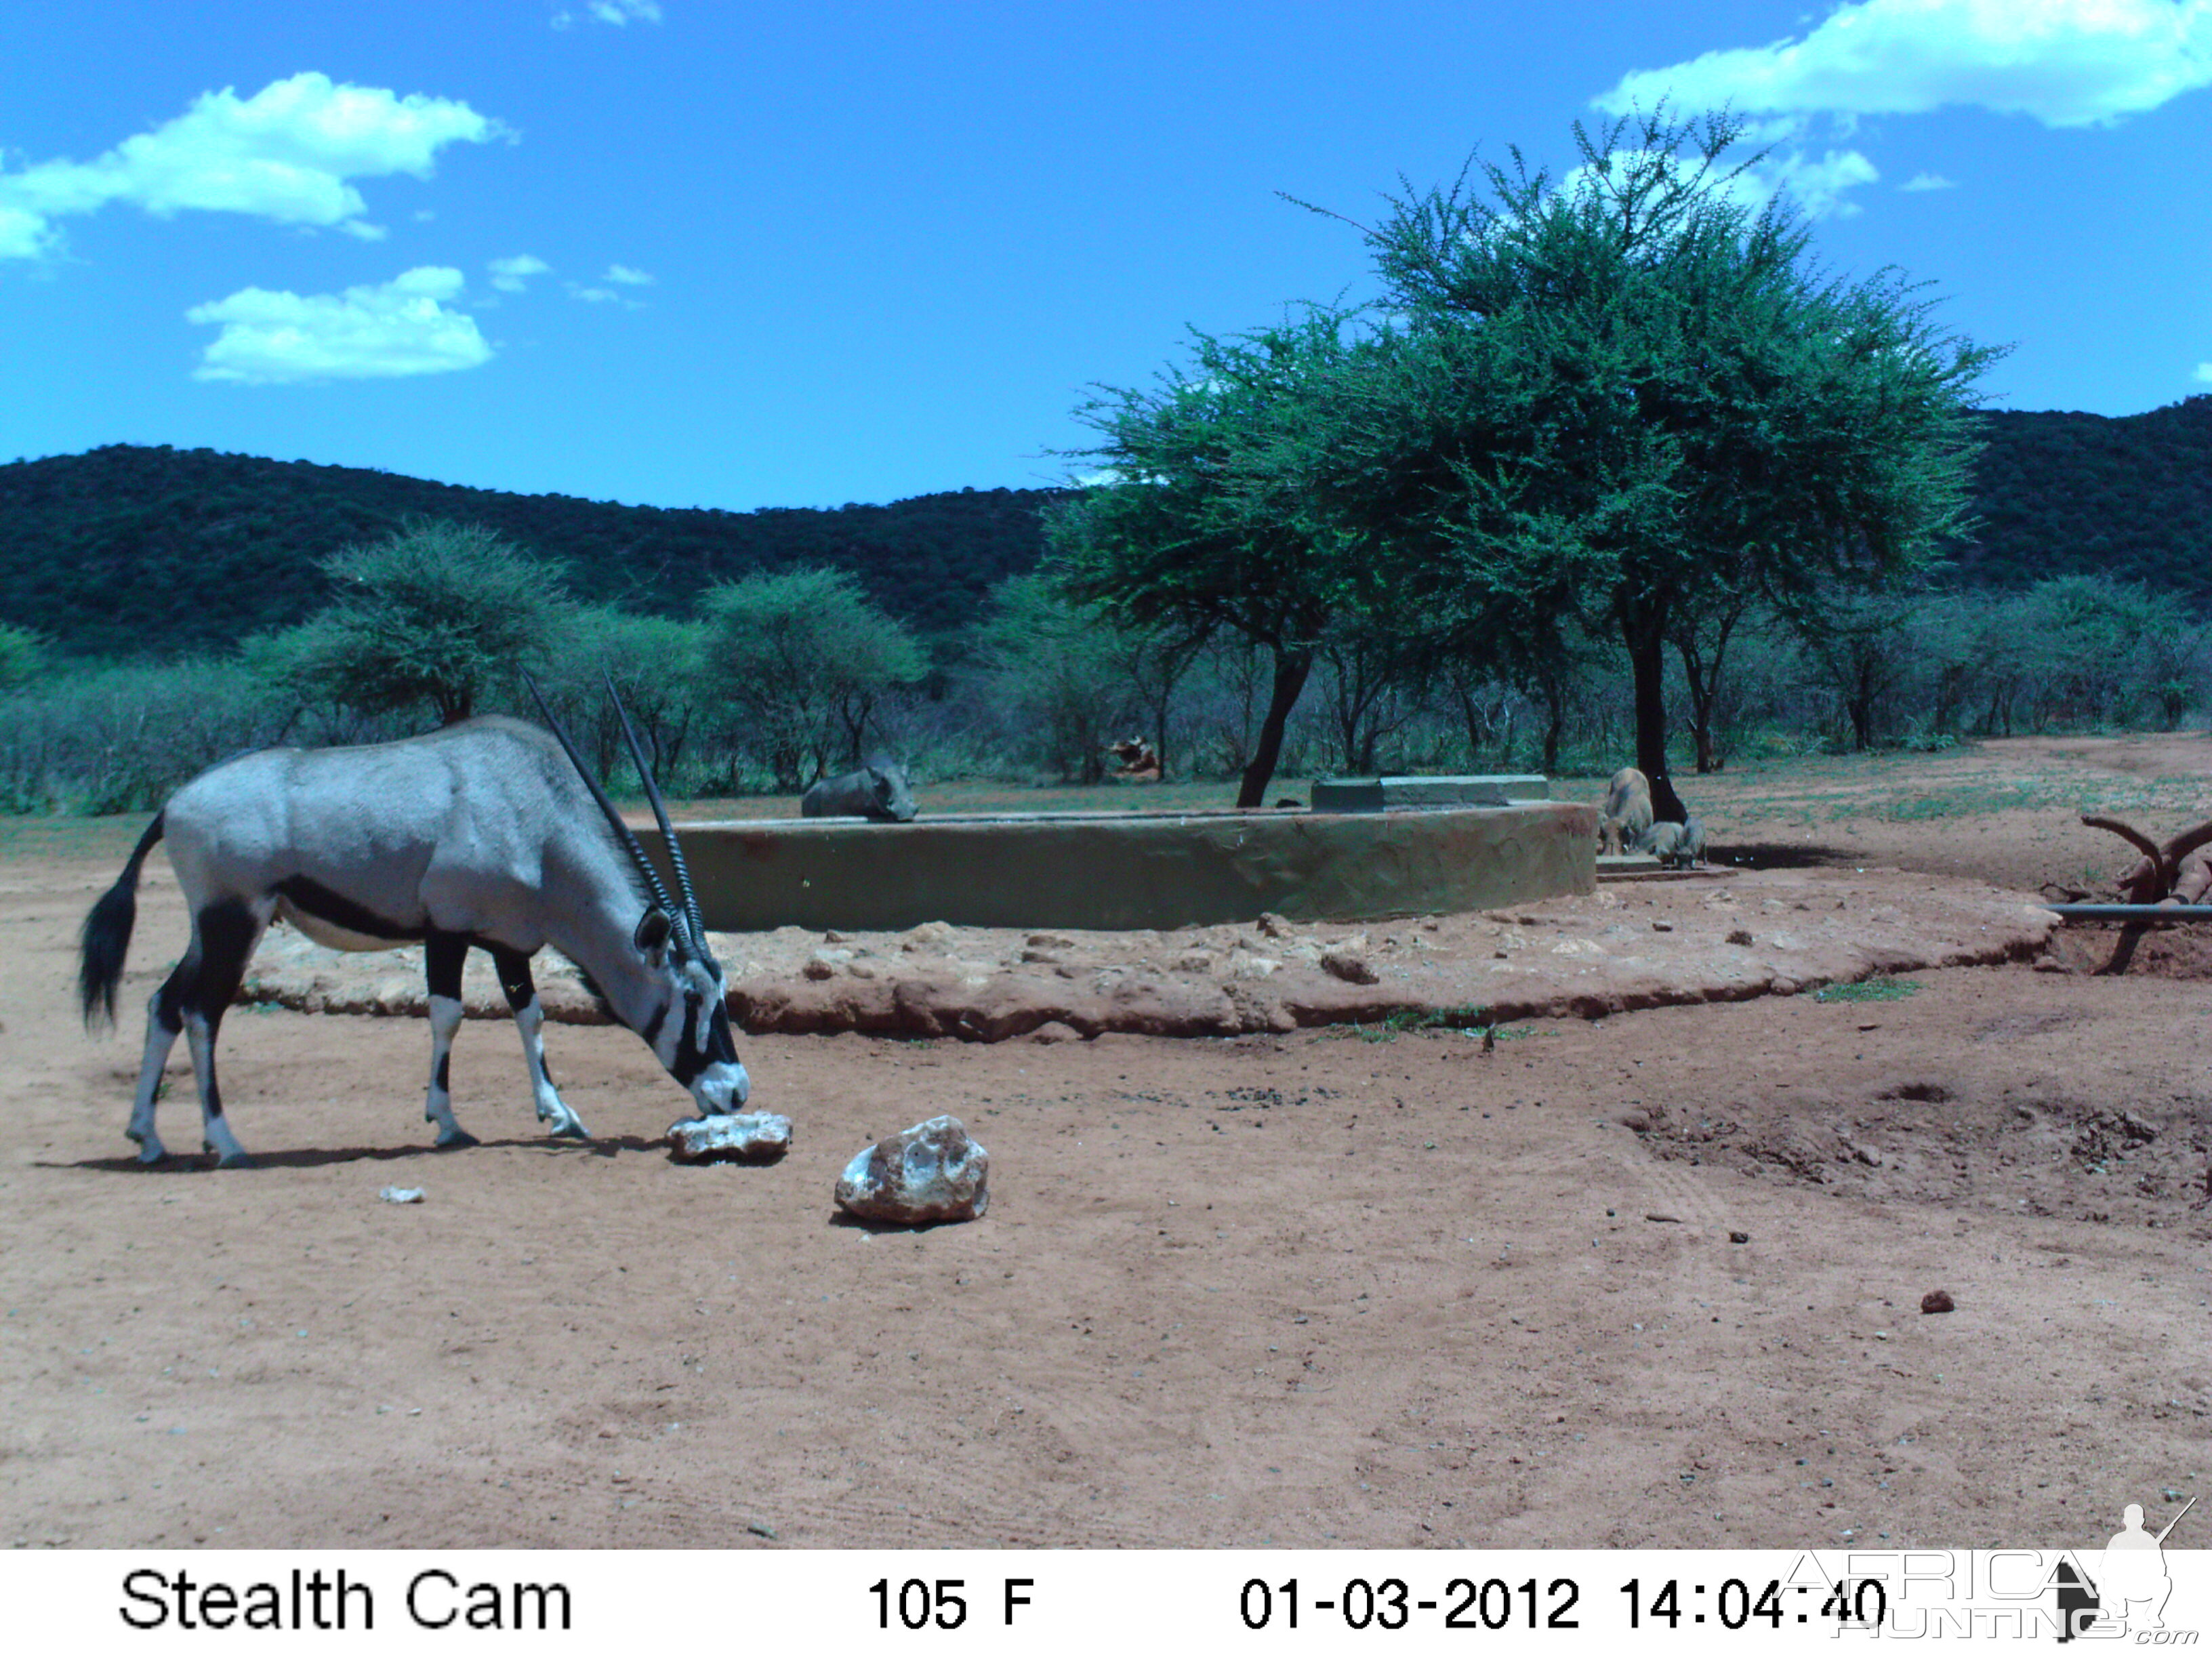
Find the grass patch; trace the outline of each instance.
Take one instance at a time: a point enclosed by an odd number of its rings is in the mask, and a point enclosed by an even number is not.
[[[1917,981],[1877,975],[1856,982],[1826,987],[1815,993],[1814,1000],[1822,1003],[1859,1003],[1897,1001],[1915,994],[1921,988]]]
[[[1358,1040],[1369,1042],[1388,1042],[1404,1033],[1427,1030],[1451,1031],[1470,1038],[1487,1036],[1496,1042],[1516,1040],[1534,1034],[1531,1027],[1509,1027],[1492,1024],[1486,1010],[1470,1004],[1431,1009],[1414,1008],[1397,1010],[1376,1023],[1349,1022],[1325,1027],[1316,1034],[1321,1040]]]
[[[1914,822],[2015,810],[2042,809],[2053,805],[2052,792],[2034,783],[2021,782],[1991,788],[1961,787],[1940,793],[1913,796],[1884,804],[1875,808],[1873,815],[1888,822]]]

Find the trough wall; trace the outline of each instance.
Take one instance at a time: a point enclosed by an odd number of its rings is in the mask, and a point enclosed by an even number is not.
[[[1342,815],[1285,811],[1011,815],[925,817],[901,825],[854,820],[741,820],[682,824],[679,833],[708,927],[720,932],[764,931],[787,925],[821,929],[899,930],[935,920],[964,927],[1155,929],[1252,921],[1268,911],[1294,921],[1343,921],[1488,908],[1595,889],[1595,807],[1543,801],[1494,807]],[[658,832],[640,826],[638,837],[665,872],[665,854]]]

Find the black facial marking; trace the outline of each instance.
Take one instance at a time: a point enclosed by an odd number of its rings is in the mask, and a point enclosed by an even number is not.
[[[697,992],[686,992],[684,1021],[674,1060],[670,1068],[672,1075],[679,1085],[688,1087],[708,1063],[707,1056],[700,1051],[697,1042],[699,1022],[702,1000]]]
[[[734,1064],[739,1060],[726,1006],[718,1004],[710,1015],[708,1028],[708,1055],[711,1061]]]
[[[356,934],[398,942],[425,939],[424,927],[394,922],[331,890],[310,878],[295,874],[279,880],[271,889],[302,913]]]
[[[649,1046],[656,1045],[658,1036],[665,1024],[670,1005],[664,1003],[657,1008],[645,1025],[640,1029],[640,1035]]]

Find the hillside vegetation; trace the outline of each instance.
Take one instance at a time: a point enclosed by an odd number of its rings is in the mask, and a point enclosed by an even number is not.
[[[0,618],[43,635],[64,653],[117,659],[173,658],[226,648],[247,634],[300,622],[329,598],[318,561],[423,517],[480,523],[566,568],[577,597],[657,616],[687,616],[707,587],[749,574],[823,565],[852,571],[873,601],[923,635],[945,635],[974,619],[998,581],[1034,568],[1043,552],[1038,513],[1059,491],[998,489],[938,493],[883,506],[726,511],[653,507],[462,488],[368,470],[159,447],[109,446],[87,453],[0,465]],[[1954,550],[1954,580],[1962,586],[2016,589],[2050,575],[2098,574],[2175,593],[2199,612],[2212,611],[2212,394],[2118,419],[2068,412],[1994,412],[1984,416],[1990,443],[1975,471],[1980,536]]]
[[[181,657],[227,649],[245,635],[301,622],[331,597],[319,562],[349,545],[379,540],[415,519],[478,523],[563,568],[576,597],[650,615],[687,616],[709,586],[753,573],[822,565],[851,571],[877,603],[925,635],[951,632],[974,618],[996,582],[1033,568],[1042,551],[1037,511],[1054,491],[999,489],[937,493],[887,505],[731,512],[641,507],[463,488],[370,470],[119,444],[79,454],[0,465],[0,619],[40,633],[64,653],[125,659]]]

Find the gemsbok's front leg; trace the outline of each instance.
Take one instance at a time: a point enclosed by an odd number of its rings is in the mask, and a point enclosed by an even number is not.
[[[530,1073],[537,1115],[555,1138],[589,1139],[589,1133],[578,1117],[559,1097],[546,1067],[542,1041],[544,1014],[537,997],[527,955],[493,946],[491,952],[498,978],[516,1023]]]
[[[425,939],[425,961],[433,1048],[425,1118],[438,1127],[434,1145],[439,1151],[477,1146],[479,1141],[459,1127],[450,1104],[449,1066],[452,1044],[463,1019],[462,975],[469,941],[462,935],[433,933]]]

